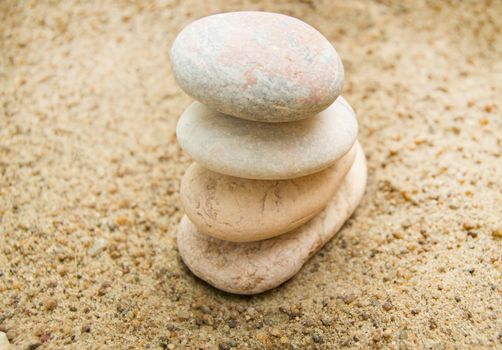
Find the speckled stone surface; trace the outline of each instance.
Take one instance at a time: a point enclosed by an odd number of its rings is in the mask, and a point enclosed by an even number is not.
[[[300,270],[304,263],[328,241],[332,238],[354,211],[363,196],[366,183],[367,174],[366,161],[362,148],[358,147],[354,163],[330,202],[324,210],[307,223],[288,233],[266,240],[256,242],[238,243],[219,240],[201,233],[190,221],[185,215],[182,219],[177,234],[178,249],[183,260],[193,273],[210,284],[222,290],[238,294],[254,294],[266,291],[279,285],[293,276]]]
[[[298,19],[280,14],[264,12],[248,12],[244,11],[213,15],[198,20],[185,27],[178,35],[171,49],[171,61],[173,74],[182,89],[197,100],[223,113],[251,120],[274,122],[292,121],[305,118],[315,114],[328,107],[342,91],[344,77],[344,69],[337,52],[327,39],[314,28]]]
[[[186,214],[197,227],[202,232],[218,239],[239,242],[245,242],[261,240],[273,237],[292,230],[306,222],[322,210],[331,198],[353,163],[357,146],[357,141],[350,151],[329,168],[317,173],[298,178],[286,180],[257,180],[245,179],[219,174],[202,167],[196,163],[190,165],[183,178],[180,190],[180,199]]]
[[[199,102],[195,102],[187,108],[178,121],[176,132],[179,144],[196,161],[208,169],[224,174],[243,178],[276,180],[294,178],[314,173],[328,167],[350,150],[356,139],[358,128],[356,117],[350,105],[340,96],[331,106],[314,117],[294,122],[275,124],[249,121],[228,116],[210,109]]]

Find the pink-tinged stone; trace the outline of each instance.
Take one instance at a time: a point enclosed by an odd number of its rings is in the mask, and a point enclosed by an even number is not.
[[[193,273],[215,287],[228,292],[240,294],[253,294],[260,293],[275,287],[289,279],[297,273],[308,259],[332,238],[354,211],[363,195],[366,184],[367,170],[365,158],[362,149],[358,146],[356,157],[351,168],[325,209],[312,219],[295,230],[273,238],[256,242],[238,243],[220,240],[201,233],[190,221],[186,216],[182,218],[177,233],[178,249],[183,260]]]
[[[350,150],[357,137],[358,126],[354,111],[341,95],[333,104],[313,117],[293,122],[281,123],[270,123],[250,121],[232,117],[213,110],[198,102],[194,102],[182,115],[178,122],[176,132],[179,144],[195,161],[212,171],[227,175],[251,179],[273,180],[288,179],[312,174],[328,167]]]
[[[350,151],[327,169],[310,175],[288,180],[253,180],[224,175],[214,172],[194,163],[187,170],[182,180],[180,192],[180,199],[186,214],[190,220],[202,232],[218,239],[239,242],[251,242],[270,238],[292,230],[300,226],[322,211],[329,201],[351,167],[356,153],[357,145],[354,145]]]
[[[328,107],[335,100],[342,90],[344,75],[343,65],[335,49],[325,37],[311,26],[295,18],[275,13],[246,11],[219,14],[206,17],[193,22],[182,30],[177,37],[171,49],[171,62],[174,75],[182,89],[197,100],[223,113],[245,119],[268,122],[282,122],[303,119],[315,114]]]

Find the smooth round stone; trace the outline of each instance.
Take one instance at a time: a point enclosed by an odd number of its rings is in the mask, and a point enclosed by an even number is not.
[[[190,221],[185,215],[182,219],[177,232],[177,243],[180,254],[185,263],[193,273],[215,287],[228,292],[239,294],[254,294],[266,291],[279,285],[295,275],[310,257],[332,238],[354,211],[361,199],[366,185],[367,171],[365,158],[362,149],[358,147],[355,162],[325,209],[311,220],[291,232],[264,241],[240,243],[219,240],[202,233]]]
[[[0,350],[10,350],[11,348],[11,346],[6,334],[4,332],[0,332]]]
[[[294,178],[311,174],[322,170],[332,165],[338,159],[348,152],[356,140],[358,129],[356,117],[350,105],[340,96],[334,103],[314,117],[294,122],[275,124],[249,121],[228,116],[211,109],[198,102],[192,103],[181,116],[178,122],[176,132],[179,144],[196,162],[209,169],[227,175],[252,179],[274,180]]]
[[[246,179],[219,174],[205,168],[195,163],[190,166],[186,172],[181,183],[180,198],[186,214],[191,221],[202,232],[218,239],[239,242],[248,242],[261,240],[273,237],[292,230],[308,221],[325,207],[353,163],[356,151],[356,144],[350,151],[328,168],[320,172],[302,177],[288,180],[258,180]]]
[[[311,116],[326,108],[335,100],[342,90],[344,78],[343,66],[335,49],[325,37],[311,26],[295,18],[280,14],[263,12],[235,12],[213,15],[198,20],[185,27],[178,35],[171,49],[171,61],[173,74],[183,90],[197,100],[223,113],[250,120],[270,122],[280,122],[298,120]]]

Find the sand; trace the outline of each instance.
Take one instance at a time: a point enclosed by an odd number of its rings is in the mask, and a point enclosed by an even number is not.
[[[0,2],[0,329],[19,349],[212,349],[455,348],[502,348],[502,3],[497,1],[363,1],[331,2],[187,1],[49,2]],[[240,9],[260,9],[291,14],[317,27],[335,44],[347,70],[344,95],[359,115],[360,140],[368,155],[369,179],[366,195],[350,221],[293,279],[273,291],[253,297],[238,297],[220,292],[194,277],[180,260],[175,241],[175,229],[181,215],[178,191],[181,176],[191,161],[177,146],[174,134],[176,120],[191,100],[174,83],[169,66],[168,50],[177,31],[195,19],[214,12]]]

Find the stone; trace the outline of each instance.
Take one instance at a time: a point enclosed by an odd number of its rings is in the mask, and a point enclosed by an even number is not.
[[[350,151],[328,168],[320,172],[298,178],[286,180],[256,180],[239,178],[220,174],[207,169],[195,163],[190,166],[183,177],[180,190],[180,198],[186,214],[192,223],[202,232],[218,239],[239,242],[257,241],[273,237],[292,230],[308,221],[322,210],[331,198],[353,163],[357,147],[355,144]]]
[[[4,332],[0,332],[0,350],[7,350],[11,349],[11,346],[6,334]]]
[[[273,180],[288,179],[308,175],[322,170],[330,166],[350,150],[357,137],[358,126],[354,111],[341,95],[330,107],[313,117],[294,122],[276,124],[243,120],[222,114],[198,102],[194,102],[187,108],[178,121],[176,131],[179,144],[194,160],[204,167],[219,173],[232,176],[252,179]]]
[[[94,242],[92,246],[88,251],[89,255],[93,257],[97,256],[100,253],[107,247],[108,243],[108,241],[104,238],[98,237]]]
[[[335,49],[327,39],[314,28],[298,19],[281,14],[262,12],[243,11],[212,15],[198,20],[185,27],[178,35],[173,44],[170,54],[172,70],[175,78],[182,89],[197,100],[220,112],[249,120],[269,122],[281,122],[299,120],[316,114],[331,105],[343,89],[344,71],[342,63]]]
[[[358,147],[355,160],[351,168],[325,209],[311,220],[291,232],[263,241],[239,243],[219,240],[202,233],[184,215],[177,230],[177,243],[180,254],[184,262],[195,275],[217,288],[229,292],[239,294],[254,294],[263,292],[281,284],[296,274],[310,257],[332,238],[354,211],[363,196],[366,183],[367,173],[366,161],[362,149]]]

